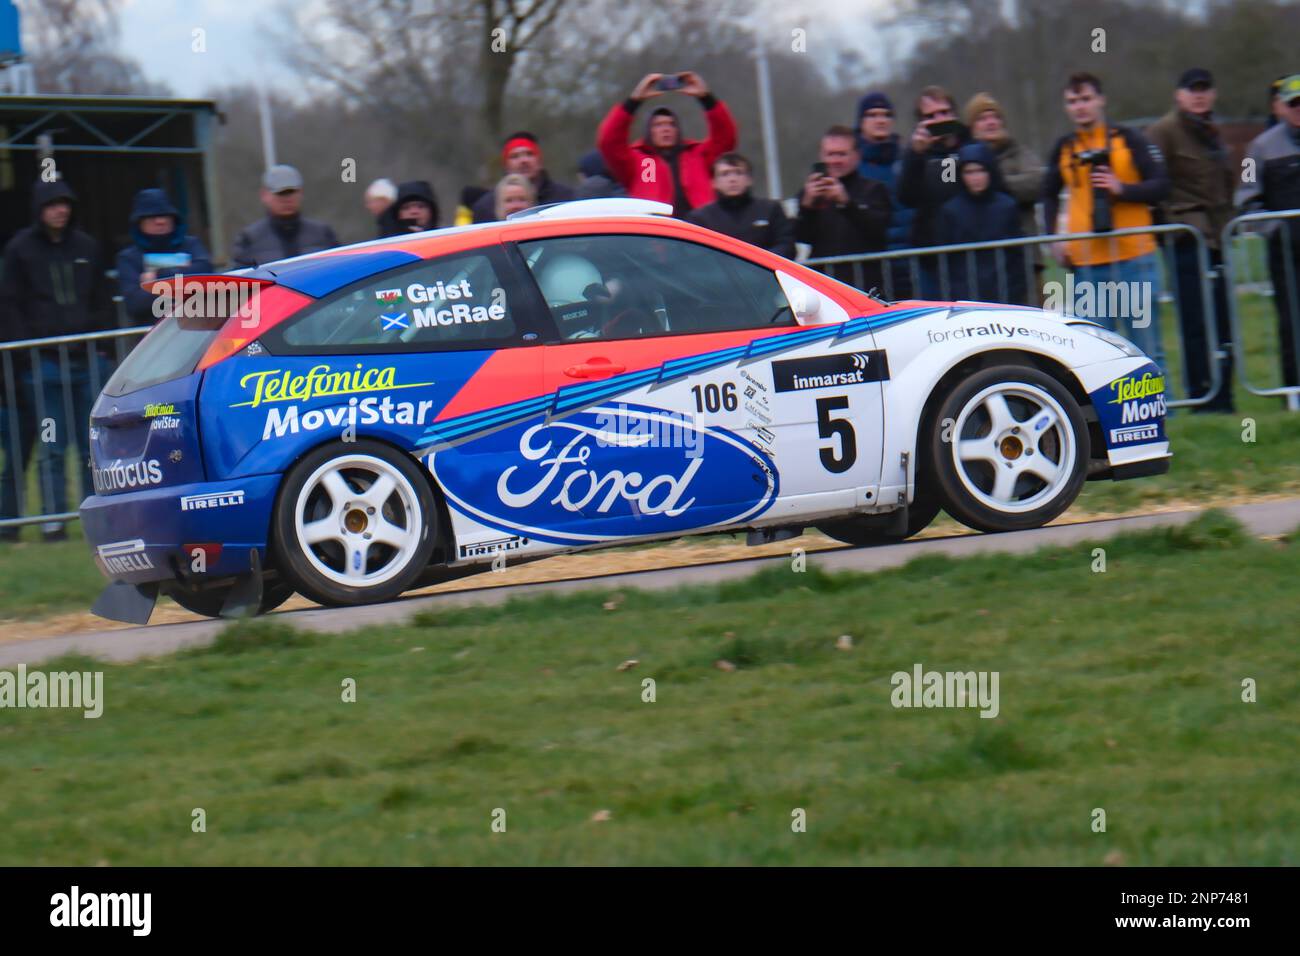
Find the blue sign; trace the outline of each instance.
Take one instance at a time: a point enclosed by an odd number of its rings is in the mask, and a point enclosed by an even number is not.
[[[549,542],[575,544],[738,524],[763,514],[778,494],[778,476],[773,462],[755,446],[730,431],[698,423],[689,416],[660,409],[613,404],[585,409],[557,420],[539,416],[431,454],[429,463],[452,506],[490,527]]]

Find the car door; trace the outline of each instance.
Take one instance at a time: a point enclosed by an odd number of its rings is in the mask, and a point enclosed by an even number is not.
[[[705,527],[753,523],[773,511],[787,513],[788,502],[819,491],[840,492],[857,477],[857,444],[843,420],[855,414],[870,414],[870,404],[826,395],[822,438],[816,437],[816,400],[782,393],[801,391],[780,365],[833,338],[834,329],[810,330],[800,328],[774,271],[709,245],[659,235],[601,234],[545,238],[519,243],[518,250],[556,325],[554,336],[542,349],[545,385],[555,396],[552,440],[562,459],[551,472],[531,471],[538,479],[549,474],[552,520],[576,540],[677,533]],[[829,468],[809,469],[806,457],[823,460],[813,443],[839,442]],[[520,487],[534,488],[520,472]],[[879,383],[873,412],[879,417]]]

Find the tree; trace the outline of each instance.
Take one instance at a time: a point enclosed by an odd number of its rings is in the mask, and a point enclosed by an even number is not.
[[[80,94],[127,94],[167,96],[172,92],[166,85],[148,80],[137,63],[118,54],[114,49],[118,34],[118,11],[123,0],[30,0],[20,4],[27,60],[33,67],[37,91]]]
[[[438,136],[430,140],[430,157],[482,174],[484,147],[500,138],[506,91],[519,58],[541,42],[568,0],[326,0],[320,8],[301,7],[287,13],[282,37],[285,59],[316,84],[318,92],[340,96],[349,104],[382,111],[388,127],[399,137],[438,116]]]

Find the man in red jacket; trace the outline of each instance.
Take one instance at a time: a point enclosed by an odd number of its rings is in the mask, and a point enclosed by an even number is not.
[[[734,149],[738,140],[735,122],[725,104],[711,95],[703,79],[694,72],[688,71],[676,74],[649,73],[636,86],[626,101],[614,106],[602,121],[597,134],[597,145],[613,178],[623,185],[629,197],[656,200],[671,204],[677,217],[683,217],[693,209],[714,201],[711,167],[717,157]],[[644,100],[673,90],[698,98],[704,110],[709,132],[706,140],[683,139],[676,114],[665,106],[651,112],[644,136],[629,145],[627,139],[634,114]]]

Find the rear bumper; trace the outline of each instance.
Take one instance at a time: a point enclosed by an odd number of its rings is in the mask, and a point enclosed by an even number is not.
[[[1115,465],[1112,470],[1112,480],[1125,480],[1166,474],[1170,469],[1171,457],[1166,457],[1148,459]]]
[[[135,583],[177,580],[208,580],[248,573],[251,552],[258,551],[263,566],[266,562],[266,552],[272,509],[282,475],[272,474],[219,482],[206,482],[90,497],[83,502],[79,512],[99,570],[109,581]]]

